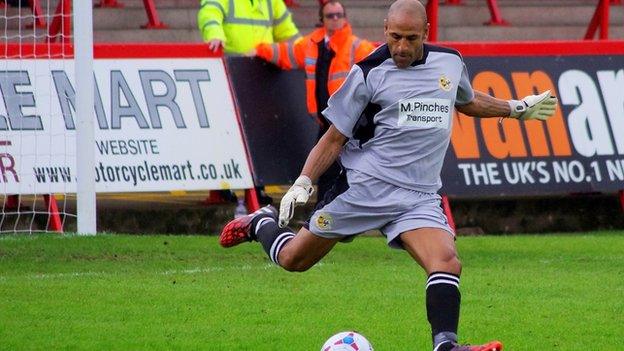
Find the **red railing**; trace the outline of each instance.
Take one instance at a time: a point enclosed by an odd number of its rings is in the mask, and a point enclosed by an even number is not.
[[[622,0],[599,0],[594,13],[590,22],[587,29],[586,33],[584,37],[585,40],[592,40],[595,36],[596,32],[600,27],[599,39],[604,40],[608,39],[609,23],[609,11],[610,5],[618,5],[622,4]]]
[[[153,0],[143,0],[144,5],[148,19],[148,23],[141,26],[141,28],[148,29],[165,29],[169,27],[160,20],[158,13]]]
[[[297,7],[299,6],[299,3],[295,0],[284,0],[284,2],[286,5],[286,6],[290,8]],[[322,5],[323,1],[324,0],[319,0],[319,5]]]
[[[48,35],[46,39],[49,42],[55,42],[60,33],[61,41],[66,44],[71,43],[71,27],[72,19],[71,0],[61,0],[58,4],[49,27],[48,30]],[[39,0],[32,0],[32,3],[37,3],[38,5]]]
[[[430,26],[429,30],[428,41],[435,42],[438,40],[438,18],[439,0],[429,0],[426,6],[427,16]]]
[[[169,27],[165,23],[161,21],[159,16],[158,11],[155,5],[154,0],[143,0],[144,7],[148,18],[148,23],[141,25],[141,28],[148,29],[165,29]],[[126,6],[123,3],[117,0],[101,0],[95,7],[108,8],[122,8]]]
[[[426,5],[427,15],[430,25],[430,30],[428,40],[434,42],[438,40],[438,24],[439,0],[428,0]],[[506,26],[510,24],[503,19],[496,0],[486,0],[491,17],[489,21],[485,22],[484,25]],[[445,5],[462,5],[462,0],[446,0]]]
[[[605,40],[609,38],[609,9],[610,5],[621,5],[623,0],[598,0],[598,4],[591,20],[588,26],[584,39],[589,40],[594,38],[597,30],[600,29],[599,40]],[[429,20],[431,26],[429,36],[429,41],[437,41],[438,35],[438,16],[439,0],[428,0],[426,8]],[[496,0],[486,0],[491,18],[485,25],[499,25],[506,26],[510,24],[503,19]],[[446,5],[461,5],[463,0],[445,0]]]
[[[622,4],[622,0],[598,0],[597,6],[583,39],[593,39],[599,28],[599,39],[603,40],[608,39],[609,29],[609,6],[615,4]],[[65,41],[69,41],[71,28],[71,0],[61,0],[58,5],[49,28],[47,40],[54,42],[59,35]],[[143,0],[148,22],[140,27],[147,29],[163,29],[169,27],[161,21],[154,0]],[[440,0],[428,0],[426,5],[428,17],[431,24],[429,40],[434,42],[438,40],[438,16]],[[488,25],[504,26],[509,24],[502,16],[497,0],[486,0],[490,14],[490,20],[483,24]],[[39,0],[28,0],[35,21],[32,25],[41,28],[46,28],[45,16],[42,12]],[[123,8],[124,4],[119,0],[100,0],[96,7]],[[463,5],[462,0],[443,0],[446,5]],[[299,5],[296,0],[284,0],[289,7],[295,7]],[[4,2],[0,0],[0,7],[6,6]],[[327,0],[318,0],[319,6]]]
[[[99,3],[96,4],[95,7],[104,8],[123,8],[124,6],[124,4],[119,2],[116,0],[100,0]]]
[[[48,28],[48,34],[46,41],[51,42],[55,42],[60,35],[63,42],[69,42],[71,35],[71,0],[60,0],[54,13],[52,16],[52,20]],[[161,21],[154,0],[143,0],[143,4],[145,9],[148,20],[146,24],[140,26],[141,28],[150,29],[164,29],[169,27],[165,23]],[[32,24],[39,28],[46,28],[45,16],[41,9],[40,0],[28,0],[30,8],[33,14],[35,22]],[[122,8],[126,5],[117,0],[101,0],[94,6],[98,7],[115,8]],[[6,6],[4,2],[0,0],[0,7]]]
[[[46,27],[46,23],[44,19],[44,17],[39,1],[33,0],[29,0],[28,2],[34,17],[34,21],[33,26],[37,28],[44,28]]]
[[[486,22],[485,25],[496,25],[505,26],[509,25],[509,23],[503,19],[501,14],[497,3],[496,0],[487,0],[488,8],[490,12],[491,17],[490,21]]]

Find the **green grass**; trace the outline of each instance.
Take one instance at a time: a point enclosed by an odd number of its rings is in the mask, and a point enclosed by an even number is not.
[[[216,238],[201,236],[138,236],[104,235],[89,237],[38,235],[0,237],[0,349],[5,350],[229,350],[316,351],[330,334],[347,329],[356,329],[368,337],[379,351],[430,350],[430,334],[424,307],[424,273],[404,252],[386,248],[382,238],[363,237],[350,244],[339,245],[317,266],[305,273],[287,273],[271,265],[257,243],[226,250],[218,247]],[[460,337],[462,341],[483,341],[500,338],[510,351],[557,350],[621,350],[624,320],[624,232],[602,232],[579,235],[520,236],[459,238],[457,242],[464,268],[461,286],[463,297]]]

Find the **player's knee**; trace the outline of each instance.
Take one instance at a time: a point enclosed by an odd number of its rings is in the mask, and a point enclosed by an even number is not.
[[[462,266],[456,251],[453,251],[448,253],[448,254],[441,258],[441,260],[440,264],[444,267],[444,271],[453,273],[458,275],[462,272],[461,271]]]
[[[448,268],[449,266],[449,271],[458,275],[461,273],[462,266],[461,262],[456,254],[454,254],[447,262]]]
[[[455,274],[460,275],[462,267],[461,262],[455,251],[449,251],[437,256],[429,261],[429,267],[426,267],[427,271],[431,272],[440,271],[447,272]]]
[[[285,251],[279,253],[279,265],[284,269],[290,272],[303,272],[308,270],[312,266],[305,262],[302,258],[296,255],[290,253]]]

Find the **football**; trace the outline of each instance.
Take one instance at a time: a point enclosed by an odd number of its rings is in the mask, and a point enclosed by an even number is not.
[[[365,337],[358,333],[353,331],[344,331],[336,334],[330,337],[324,344],[321,349],[321,351],[373,351],[373,348],[371,344]]]

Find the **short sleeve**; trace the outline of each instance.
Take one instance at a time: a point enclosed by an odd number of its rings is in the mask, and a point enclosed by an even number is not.
[[[471,85],[470,78],[465,64],[462,59],[461,63],[462,65],[462,71],[460,81],[458,86],[456,98],[455,105],[464,105],[470,103],[474,98],[474,93],[473,89]]]
[[[328,120],[345,136],[349,138],[353,138],[353,129],[365,108],[371,99],[371,95],[365,81],[363,73],[361,69],[358,65],[354,65],[350,71],[341,87],[328,99],[328,106],[322,113],[324,117]]]

